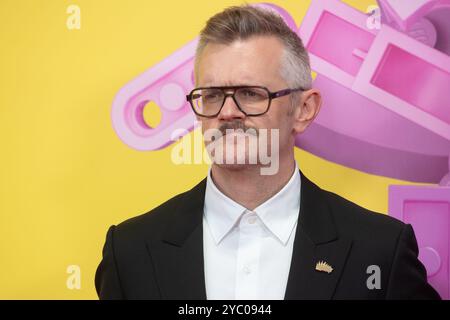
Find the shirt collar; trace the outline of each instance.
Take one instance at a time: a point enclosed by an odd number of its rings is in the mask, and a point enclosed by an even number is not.
[[[267,200],[252,211],[256,213],[270,232],[276,236],[284,245],[286,245],[297,221],[300,208],[300,199],[301,177],[296,163],[294,171],[290,179],[284,187],[276,194]],[[227,196],[220,191],[215,184],[211,176],[211,167],[208,172],[205,196],[204,210],[206,222],[217,245],[230,231],[244,212],[249,211],[244,207]]]
[[[241,216],[247,209],[227,196],[220,191],[215,184],[211,176],[211,166],[208,173],[205,195],[204,211],[205,217],[214,239],[217,245],[232,228]]]

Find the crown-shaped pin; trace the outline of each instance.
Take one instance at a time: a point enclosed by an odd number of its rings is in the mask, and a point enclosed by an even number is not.
[[[315,268],[316,271],[325,272],[329,274],[333,271],[333,269],[327,262],[323,261],[318,261]]]

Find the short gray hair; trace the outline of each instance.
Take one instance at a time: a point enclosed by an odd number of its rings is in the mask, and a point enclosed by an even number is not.
[[[241,6],[232,6],[215,15],[208,20],[205,27],[201,31],[195,57],[195,69],[197,73],[200,55],[208,43],[223,44],[230,44],[235,41],[240,40],[244,40],[254,36],[273,36],[279,39],[283,44],[285,49],[282,57],[280,74],[291,88],[295,88],[300,87],[306,89],[310,89],[312,85],[311,70],[309,58],[308,54],[299,36],[293,31],[289,27],[278,14],[270,10],[245,4]]]

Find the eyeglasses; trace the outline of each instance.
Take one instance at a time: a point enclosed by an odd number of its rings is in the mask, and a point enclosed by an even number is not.
[[[220,112],[225,103],[227,97],[232,97],[239,110],[247,116],[259,116],[264,114],[269,110],[272,100],[284,96],[288,95],[296,91],[304,91],[304,88],[286,89],[275,92],[270,92],[266,87],[258,86],[226,86],[222,87],[202,87],[193,89],[186,97],[187,101],[189,101],[194,112],[199,116],[211,118],[216,117]]]

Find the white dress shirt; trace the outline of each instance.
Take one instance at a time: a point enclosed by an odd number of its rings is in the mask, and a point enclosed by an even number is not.
[[[279,300],[284,299],[289,273],[296,227],[299,215],[301,178],[296,164],[293,174],[287,184],[275,195],[253,210],[248,210],[222,193],[216,186],[211,177],[211,167],[208,173],[204,208],[203,225],[204,259],[206,292],[208,300],[253,299],[257,300],[270,299]]]

